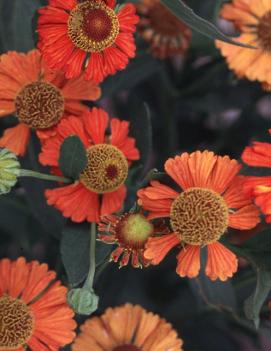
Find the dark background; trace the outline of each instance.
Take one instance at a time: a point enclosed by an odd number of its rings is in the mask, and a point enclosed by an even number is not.
[[[103,82],[103,99],[97,103],[113,115],[131,121],[133,134],[137,139],[142,155],[141,165],[136,165],[129,181],[131,190],[126,206],[133,204],[136,188],[148,170],[154,167],[163,170],[163,161],[179,152],[208,149],[220,154],[225,154],[238,159],[244,147],[255,137],[268,140],[267,131],[271,124],[271,98],[269,93],[264,92],[259,84],[243,80],[238,81],[229,70],[210,39],[194,33],[190,48],[185,58],[160,61],[150,57],[147,45],[138,38],[138,54],[126,70]],[[100,298],[99,315],[109,306],[114,306],[127,302],[138,304],[162,316],[172,323],[184,341],[184,348],[188,351],[234,351],[271,350],[269,311],[266,304],[263,309],[261,327],[257,332],[251,323],[244,318],[243,302],[251,293],[255,284],[254,271],[243,260],[240,270],[232,280],[225,283],[213,283],[202,273],[198,279],[188,280],[179,278],[175,272],[176,260],[174,250],[161,265],[143,270],[136,270],[129,267],[119,270],[117,265],[109,264],[96,280],[95,289]],[[9,195],[0,197],[0,258],[7,257],[14,259],[20,255],[48,263],[51,269],[56,270],[63,281],[68,282],[60,252],[60,242],[65,224],[58,212],[45,204],[42,191],[52,185],[38,180],[22,180]],[[35,12],[42,2],[35,0],[0,0],[0,53],[13,50],[26,52],[34,47],[36,38],[34,31],[36,19]],[[214,22],[222,1],[217,0],[187,1],[196,12]],[[37,159],[39,147],[34,135],[28,154],[22,161],[24,167],[39,170]],[[14,123],[15,119],[3,118],[0,122],[1,131]],[[80,323],[85,319],[78,317]],[[150,114],[146,113],[146,104]]]

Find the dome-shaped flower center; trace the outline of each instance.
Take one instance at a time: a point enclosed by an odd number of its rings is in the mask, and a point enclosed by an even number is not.
[[[124,215],[117,224],[115,230],[116,236],[121,243],[128,248],[143,248],[148,238],[153,234],[154,228],[153,224],[145,217],[139,213],[133,214],[129,214]]]
[[[68,23],[68,34],[75,46],[87,52],[99,52],[110,46],[114,43],[116,38],[119,33],[119,23],[118,18],[114,10],[107,6],[104,1],[88,0],[90,1],[85,1],[79,4],[71,11]]]
[[[88,162],[86,167],[80,176],[80,180],[87,188],[96,193],[102,194],[103,193],[111,192],[119,188],[125,181],[127,177],[128,173],[128,164],[127,160],[124,155],[119,149],[112,145],[106,144],[98,144],[88,148],[87,153]]]
[[[118,346],[117,347],[112,350],[114,351],[142,351],[139,348],[134,345],[126,345],[128,344],[124,345]]]
[[[262,47],[266,50],[271,51],[271,10],[264,15],[264,16],[259,19],[258,30],[258,38]]]
[[[23,301],[5,295],[0,298],[0,350],[15,350],[25,345],[31,336],[33,331],[34,323],[32,314],[29,308]]]
[[[48,128],[54,125],[62,118],[64,111],[64,99],[62,95],[58,89],[53,85],[49,83],[40,81],[42,82],[35,82],[27,85],[23,87],[16,97],[15,102],[16,114],[20,122],[24,123],[28,126],[35,129],[43,129]]]
[[[187,29],[187,27],[163,5],[159,2],[156,2],[150,11],[149,15],[150,21],[150,27],[156,32],[162,35],[171,36],[178,36],[182,33],[184,29]]]
[[[197,245],[206,245],[216,241],[223,235],[227,228],[228,224],[228,208],[222,196],[212,190],[203,188],[190,188],[179,195],[174,201],[171,207],[170,216],[170,220],[172,228],[180,237],[181,240],[188,244]]]

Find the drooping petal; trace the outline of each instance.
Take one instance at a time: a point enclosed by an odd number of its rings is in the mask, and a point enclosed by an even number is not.
[[[64,217],[71,218],[72,221],[77,222],[82,222],[87,219],[90,222],[99,222],[100,214],[99,203],[99,199],[97,194],[85,188],[81,183],[78,183],[54,189],[46,190],[45,195],[47,199],[47,204],[52,205],[61,211]]]
[[[116,190],[112,192],[103,194],[102,199],[101,212],[101,216],[107,215],[120,211],[123,206],[126,195],[127,190],[125,185],[123,185]]]
[[[220,279],[220,280],[224,281],[233,276],[233,275],[237,270],[238,265],[238,261],[236,255],[229,250],[218,242],[207,245],[208,254],[205,272],[208,277],[212,280]]]
[[[156,265],[160,263],[171,249],[179,244],[180,244],[180,240],[176,234],[174,233],[170,233],[172,234],[167,234],[160,237],[153,237],[149,238],[146,244],[146,249],[144,252],[144,257],[149,260],[150,260],[152,264]]]
[[[104,56],[100,53],[91,53],[85,72],[85,79],[87,80],[91,80],[98,84],[99,83],[103,81],[104,79],[108,74],[107,68],[106,68],[104,60]]]
[[[236,229],[243,230],[251,229],[255,227],[259,222],[260,224],[260,213],[258,209],[255,205],[251,204],[241,208],[235,212],[229,214],[229,226]]]
[[[24,124],[21,123],[16,126],[12,128],[9,128],[5,130],[3,135],[0,139],[0,147],[3,147],[8,149],[14,153],[19,156],[23,156],[25,154],[28,144],[30,136],[30,129]]]
[[[83,76],[84,75],[81,75],[77,78],[71,79],[66,82],[61,91],[65,99],[69,99],[74,100],[76,99],[81,100],[85,100],[94,101],[100,98],[101,94],[101,90],[99,86],[90,81],[86,81]]]
[[[177,274],[181,276],[182,277],[194,278],[199,275],[200,265],[200,246],[192,245],[186,245],[177,256],[177,260],[178,262],[176,270]]]
[[[11,114],[15,112],[15,108],[14,101],[10,100],[1,100],[1,97],[0,99],[0,117],[3,117]]]

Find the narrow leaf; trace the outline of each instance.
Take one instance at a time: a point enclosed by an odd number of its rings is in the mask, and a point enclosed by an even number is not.
[[[195,14],[192,9],[188,6],[181,0],[161,0],[162,3],[177,17],[188,25],[192,29],[212,39],[217,39],[231,44],[240,46],[248,48],[254,48],[253,46],[244,44],[237,41],[233,40],[229,37],[220,31],[215,25],[208,21]]]
[[[87,162],[87,157],[85,148],[79,137],[75,136],[71,136],[66,138],[61,146],[60,152],[59,165],[61,170],[65,176],[73,179],[77,179],[86,166]]]

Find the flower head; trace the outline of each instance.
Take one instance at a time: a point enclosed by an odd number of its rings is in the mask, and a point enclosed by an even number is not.
[[[36,260],[28,263],[22,257],[13,262],[8,259],[0,259],[0,350],[8,350],[21,351],[25,349],[26,345],[33,351],[48,350],[58,350],[67,344],[71,343],[75,336],[74,330],[77,325],[73,319],[74,313],[68,306],[66,302],[66,289],[59,281],[52,283],[56,277],[55,271],[48,271],[47,264],[39,264]]]
[[[95,108],[84,113],[80,119],[72,116],[62,120],[56,128],[56,135],[47,140],[43,143],[40,161],[43,165],[48,165],[54,167],[54,171],[58,167],[60,148],[64,140],[71,135],[75,135],[80,138],[85,147],[87,156],[87,164],[85,168],[81,173],[79,179],[73,184],[51,190],[47,190],[45,194],[48,204],[53,205],[62,212],[63,216],[71,218],[74,222],[80,222],[87,220],[90,222],[99,222],[100,216],[108,215],[120,210],[123,204],[126,194],[126,187],[124,184],[127,178],[130,161],[139,160],[139,152],[135,145],[135,139],[128,136],[129,130],[129,122],[113,118],[109,124],[109,115],[101,109]],[[111,130],[111,134],[106,134],[106,130],[110,126]]]
[[[236,160],[231,160],[228,156],[222,157],[208,151],[202,152],[198,151],[191,154],[185,153],[172,159],[168,159],[165,164],[165,169],[168,175],[175,181],[182,191],[177,191],[157,181],[151,182],[151,186],[138,191],[139,203],[146,210],[150,211],[149,218],[169,217],[172,233],[148,239],[146,246],[145,257],[151,260],[154,265],[161,262],[169,251],[174,247],[181,244],[183,248],[177,257],[178,262],[177,273],[182,277],[187,276],[191,278],[198,275],[200,268],[200,251],[201,247],[207,246],[208,255],[205,273],[213,280],[218,279],[225,280],[237,270],[237,257],[218,241],[229,227],[242,230],[254,228],[260,222],[258,209],[252,203],[252,198],[242,192],[244,177],[237,175],[241,167]]]
[[[111,260],[115,262],[120,261],[120,267],[127,266],[131,257],[131,263],[134,268],[142,268],[142,264],[145,267],[149,265],[149,261],[145,259],[143,254],[147,240],[156,233],[162,233],[167,231],[166,226],[156,225],[149,220],[140,212],[129,212],[119,216],[115,215],[106,216],[102,217],[98,229],[103,234],[99,234],[98,239],[109,244],[116,244],[119,246],[111,253]]]
[[[38,22],[39,43],[38,45],[50,67],[63,70],[67,78],[78,77],[83,69],[85,73],[85,79],[91,79],[97,82],[102,82],[107,75],[112,75],[126,67],[130,58],[134,57],[136,49],[133,36],[138,18],[135,13],[135,7],[131,4],[126,4],[120,7],[116,5],[115,0],[89,0],[85,1],[73,0],[64,1],[60,0],[49,0],[49,6],[43,8],[39,11],[40,15]]]
[[[80,115],[87,107],[81,104],[80,100],[95,100],[99,98],[101,94],[101,89],[91,82],[86,82],[82,76],[68,81],[64,78],[63,72],[57,71],[53,71],[45,64],[38,50],[33,50],[25,54],[14,52],[9,52],[0,56],[0,116],[5,116],[13,114],[17,117],[19,124],[12,128],[7,129],[0,140],[0,147],[5,147],[9,149],[17,155],[24,155],[30,135],[30,130],[33,129],[37,131],[39,137],[44,138],[53,133],[53,127],[64,117],[71,113],[75,115]]]
[[[16,183],[18,177],[20,173],[20,164],[15,154],[11,153],[8,149],[1,149],[0,152],[0,194],[4,194],[9,193],[12,188]]]
[[[222,55],[226,58],[229,68],[233,70],[239,78],[245,77],[250,80],[254,81],[255,80],[269,84],[271,84],[270,66],[271,62],[271,1],[253,0],[249,1],[245,0],[232,0],[231,2],[223,5],[221,13],[221,17],[232,22],[240,33],[240,37],[234,38],[241,43],[255,46],[255,49],[249,49],[242,47],[229,44],[219,41],[216,42],[217,47],[221,50]]]
[[[89,319],[81,326],[81,332],[75,340],[72,346],[72,351],[142,351],[140,350],[149,351],[157,350],[162,351],[182,351],[182,340],[178,338],[177,333],[167,321],[152,313],[147,311],[140,306],[136,305],[127,304],[123,306],[114,308],[108,308],[102,316]]]
[[[266,222],[271,224],[271,176],[247,176],[244,185],[244,191],[249,195],[254,196],[256,205],[260,207],[261,211],[266,215]],[[260,167],[271,168],[271,144],[264,142],[255,142],[250,146],[246,147],[242,155],[242,159],[247,165],[255,167]],[[271,135],[271,128],[269,132]]]
[[[184,54],[188,48],[191,37],[191,32],[189,28],[175,16],[158,0],[140,0],[137,5],[137,9],[140,16],[138,28],[140,34],[151,46],[151,51],[153,55],[161,59],[165,59],[178,54]]]

